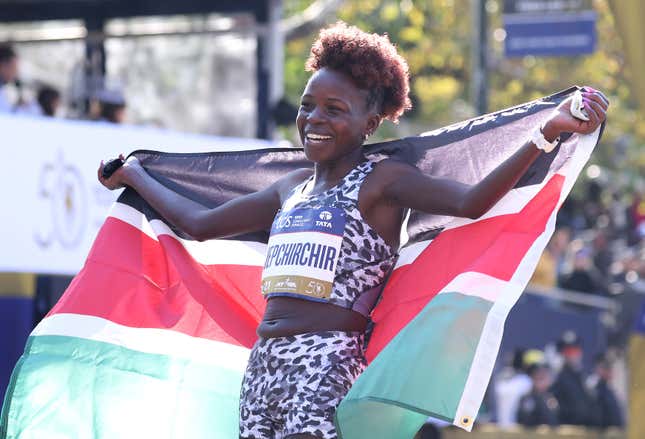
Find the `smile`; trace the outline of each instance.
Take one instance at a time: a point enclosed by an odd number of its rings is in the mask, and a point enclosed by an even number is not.
[[[311,133],[309,133],[305,135],[306,139],[307,140],[311,142],[323,142],[331,139],[333,137],[326,135],[317,134]]]

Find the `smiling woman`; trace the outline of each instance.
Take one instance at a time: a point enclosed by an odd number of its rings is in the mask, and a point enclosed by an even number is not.
[[[408,65],[386,36],[365,33],[357,28],[338,23],[333,27],[321,31],[319,38],[312,47],[310,56],[306,64],[306,70],[314,72],[303,94],[297,124],[302,142],[308,158],[315,162],[334,160],[334,155],[354,150],[376,130],[384,118],[395,122],[411,105],[409,97]],[[321,148],[331,142],[336,146],[336,151]],[[322,126],[324,122],[330,123],[326,128]]]
[[[377,128],[381,121],[380,107],[376,102],[370,105],[369,98],[370,93],[366,90],[357,88],[350,76],[326,66],[315,72],[305,88],[296,122],[307,158],[315,162],[332,162],[352,152],[359,153],[356,147],[361,145],[366,138]]]
[[[365,157],[362,144],[386,118],[394,122],[410,107],[407,65],[386,36],[374,35],[340,23],[322,31],[314,45],[306,67],[313,73],[305,88],[296,122],[307,158],[313,162],[313,168],[294,171],[263,190],[230,201],[210,210],[168,189],[149,176],[136,159],[132,157],[108,179],[102,177],[103,164],[99,169],[99,180],[110,189],[130,185],[169,222],[199,240],[237,235],[248,232],[271,229],[260,289],[268,303],[257,332],[259,337],[252,350],[242,387],[240,407],[240,438],[337,438],[334,419],[337,406],[366,366],[364,336],[369,317],[398,256],[399,238],[405,209],[413,208],[427,213],[474,218],[483,214],[511,189],[543,150],[550,150],[561,132],[591,133],[604,121],[607,102],[601,93],[589,88],[582,94],[589,121],[576,120],[570,113],[568,100],[558,107],[544,125],[537,128],[531,140],[519,139],[520,149],[477,184],[470,186],[454,181],[427,176],[411,165],[388,159],[377,162]]]

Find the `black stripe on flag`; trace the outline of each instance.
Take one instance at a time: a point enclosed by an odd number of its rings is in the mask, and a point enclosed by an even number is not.
[[[486,115],[461,123],[442,128],[423,135],[366,145],[366,154],[375,159],[390,157],[414,165],[429,175],[434,175],[469,183],[474,183],[484,176],[469,173],[475,169],[492,169],[518,147],[525,142],[539,120],[544,119],[553,108],[578,88],[573,87],[550,96],[515,107]],[[216,207],[231,199],[263,189],[290,171],[313,165],[306,159],[302,148],[272,148],[268,149],[203,153],[164,153],[147,150],[138,150],[133,152],[153,178],[179,193],[207,207]],[[441,229],[447,218],[412,211],[408,225],[408,234],[411,242],[433,238]],[[557,149],[554,153],[541,155],[531,166],[517,184],[516,188],[542,183],[557,154]],[[118,200],[144,213],[148,219],[162,219],[153,209],[132,190],[126,190]],[[494,145],[506,148],[504,157],[493,153],[492,148],[480,147],[481,139],[491,139],[492,135]],[[233,239],[267,242],[269,234],[265,231],[237,237]],[[169,225],[178,235],[186,239],[191,237]],[[477,166],[464,166],[472,162]]]

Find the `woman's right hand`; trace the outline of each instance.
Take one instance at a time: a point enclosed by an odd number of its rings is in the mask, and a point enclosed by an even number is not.
[[[103,177],[103,169],[105,165],[104,161],[101,161],[97,174],[99,182],[108,189],[112,190],[121,188],[128,184],[129,178],[133,173],[143,169],[138,159],[134,156],[130,156],[121,167],[120,167],[107,179]],[[122,160],[126,160],[122,153],[118,156]]]
[[[606,119],[606,113],[609,105],[609,101],[603,93],[590,87],[584,86],[582,92],[584,107],[588,114],[589,120],[582,120],[573,116],[570,109],[572,97],[567,98],[555,109],[542,127],[543,134],[548,141],[552,141],[558,137],[562,132],[574,133],[589,134],[595,131]]]

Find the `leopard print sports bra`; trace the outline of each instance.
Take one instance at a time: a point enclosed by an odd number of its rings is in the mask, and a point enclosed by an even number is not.
[[[314,195],[305,194],[306,187],[313,181],[313,176],[293,188],[277,214],[272,226],[262,278],[262,292],[266,298],[286,296],[333,304],[356,311],[367,317],[379,298],[386,278],[392,269],[398,254],[363,219],[358,207],[358,194],[365,177],[374,169],[375,163],[366,160],[353,169],[335,186],[322,193]]]

